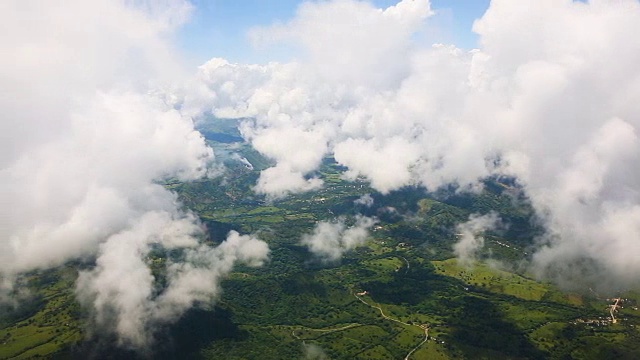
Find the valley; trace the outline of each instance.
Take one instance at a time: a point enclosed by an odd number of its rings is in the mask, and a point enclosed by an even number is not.
[[[419,188],[405,188],[384,196],[372,190],[363,179],[352,182],[341,179],[342,168],[328,157],[317,175],[325,184],[321,190],[269,200],[252,192],[258,170],[270,164],[245,144],[234,144],[234,149],[253,166],[227,157],[225,176],[192,182],[166,181],[165,187],[177,193],[182,206],[196,213],[208,230],[204,241],[213,245],[220,243],[230,230],[255,234],[270,245],[270,261],[260,268],[240,266],[222,283],[222,295],[215,304],[204,304],[186,314],[176,325],[160,327],[155,333],[158,345],[145,354],[116,348],[116,339],[105,339],[89,330],[85,310],[74,301],[73,286],[78,270],[87,265],[77,261],[55,270],[31,272],[20,279],[27,301],[4,315],[0,324],[0,359],[25,359],[37,357],[76,358],[98,353],[107,358],[291,359],[306,358],[357,359],[441,359],[474,358],[581,359],[632,358],[640,352],[640,313],[628,307],[617,309],[616,322],[601,323],[590,320],[610,318],[610,304],[587,291],[567,293],[549,283],[540,282],[514,265],[527,261],[527,254],[539,229],[529,224],[532,211],[525,201],[514,201],[513,189],[496,179],[487,179],[484,191],[474,194],[443,191],[431,193]],[[345,253],[338,262],[321,261],[299,242],[303,234],[310,233],[316,223],[342,217],[346,224],[353,224],[357,215],[378,218],[365,244]],[[457,240],[455,227],[472,214],[496,211],[509,226],[507,230],[483,234],[486,242],[473,265],[458,263],[451,248]],[[165,253],[160,249],[147,259],[157,279],[162,279]],[[356,201],[369,193],[373,202],[369,205]],[[216,142],[218,148],[232,145]],[[625,297],[640,298],[632,292]]]

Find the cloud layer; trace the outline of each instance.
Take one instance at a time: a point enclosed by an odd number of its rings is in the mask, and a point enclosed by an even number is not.
[[[4,55],[0,60],[0,92],[2,148],[0,155],[0,184],[2,203],[0,210],[0,293],[10,293],[14,277],[22,272],[56,266],[72,259],[96,260],[95,267],[80,275],[77,292],[80,298],[95,314],[97,323],[118,334],[122,343],[136,347],[144,346],[150,338],[149,323],[175,320],[194,303],[209,301],[215,297],[219,280],[237,261],[257,265],[267,257],[266,243],[232,233],[226,242],[215,249],[199,244],[203,231],[195,216],[180,209],[176,196],[157,183],[165,178],[194,179],[204,176],[214,154],[194,127],[191,118],[165,101],[162,89],[185,76],[168,38],[174,28],[186,20],[191,6],[179,0],[158,2],[76,1],[39,3],[19,1],[4,1],[0,7],[0,18],[6,30],[0,36],[0,50]],[[149,251],[152,247],[183,251],[184,259],[167,267],[167,289],[156,289],[150,267]]]
[[[90,271],[82,272],[78,280],[77,292],[82,303],[92,310],[93,319],[100,330],[113,331],[118,334],[121,345],[138,349],[143,348],[152,343],[154,334],[165,324],[176,320],[187,310],[196,305],[208,306],[218,297],[220,280],[231,271],[236,263],[243,263],[250,266],[261,266],[268,256],[269,250],[266,243],[254,237],[240,235],[233,230],[224,242],[216,247],[193,243],[194,228],[191,220],[172,222],[156,214],[148,214],[133,227],[111,238],[102,244],[96,267]],[[168,246],[185,247],[184,258],[179,261],[169,261],[167,268],[167,286],[159,293],[148,263],[148,257],[155,238],[159,238],[161,244]],[[180,243],[181,239],[192,244]]]
[[[0,34],[0,64],[0,91],[2,151],[0,155],[0,293],[11,291],[12,278],[22,272],[59,265],[71,259],[96,260],[96,265],[80,275],[77,292],[83,302],[93,309],[95,322],[120,335],[121,343],[139,348],[151,340],[150,325],[173,320],[190,306],[216,298],[219,280],[238,262],[259,266],[268,256],[267,245],[253,237],[233,233],[217,248],[201,245],[202,229],[193,215],[181,210],[175,196],[157,183],[170,176],[186,180],[205,176],[214,156],[192,124],[191,116],[208,111],[219,117],[246,118],[241,127],[242,136],[277,165],[262,172],[254,190],[274,198],[323,186],[313,173],[328,154],[347,167],[346,179],[365,178],[383,194],[411,184],[432,189],[455,183],[461,190],[476,190],[487,175],[513,175],[524,188],[547,231],[533,257],[534,271],[567,283],[577,278],[617,285],[638,285],[640,246],[640,175],[633,165],[640,161],[640,103],[636,98],[640,88],[640,5],[637,0],[551,0],[495,1],[473,28],[480,36],[480,49],[468,51],[449,45],[422,46],[425,26],[432,12],[427,0],[405,0],[381,10],[366,2],[343,0],[309,3],[300,7],[296,16],[285,24],[252,30],[251,36],[257,43],[288,42],[300,48],[300,60],[286,64],[242,65],[215,58],[201,66],[195,80],[182,89],[174,84],[187,80],[168,38],[176,27],[187,20],[191,5],[179,0],[157,2],[68,1],[63,5],[10,1],[0,4],[0,19],[7,30]],[[301,241],[325,260],[335,260],[364,240],[373,220],[360,217],[353,229],[340,222],[321,223]],[[156,247],[179,250],[184,256],[167,264],[167,288],[155,288],[149,252]]]
[[[377,191],[385,193],[406,185],[421,185],[431,189],[454,183],[462,190],[478,189],[481,178],[497,174],[517,177],[549,231],[534,259],[539,274],[549,276],[560,263],[565,270],[586,257],[596,262],[603,278],[615,278],[626,284],[637,282],[631,274],[640,269],[635,259],[640,253],[637,239],[640,232],[640,173],[632,169],[640,155],[640,104],[634,99],[640,88],[640,39],[629,35],[640,32],[640,4],[634,0],[557,1],[553,0],[517,2],[494,0],[485,15],[473,27],[480,36],[480,49],[468,51],[448,45],[421,46],[421,31],[431,12],[428,1],[406,0],[386,9],[377,9],[366,3],[349,0],[312,3],[300,8],[295,18],[283,25],[253,30],[254,39],[289,41],[303,49],[300,61],[285,64],[251,65],[230,64],[217,58],[200,67],[200,80],[209,93],[206,101],[191,101],[192,107],[224,117],[249,117],[243,128],[244,136],[278,164],[262,173],[256,190],[276,197],[321,186],[317,179],[310,178],[323,156],[330,154],[347,169],[346,178],[365,177]],[[353,31],[353,23],[361,23],[363,31]],[[265,145],[277,141],[277,148]]]

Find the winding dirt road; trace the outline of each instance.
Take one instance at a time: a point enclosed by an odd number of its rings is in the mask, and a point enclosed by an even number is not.
[[[368,306],[376,309],[379,311],[383,318],[407,326],[415,326],[423,330],[425,334],[425,338],[417,345],[405,356],[404,360],[409,360],[409,357],[421,346],[428,341],[428,332],[429,328],[425,326],[425,327],[418,325],[413,325],[391,317],[386,315],[383,310],[380,306],[373,305],[368,303],[359,296],[354,293],[354,295],[357,299],[363,303]]]
[[[610,313],[613,325],[617,323],[617,319],[615,318],[614,313],[617,309],[619,306],[620,298],[616,298],[615,304],[611,305],[610,306]]]
[[[423,340],[418,344],[405,356],[404,360],[409,360],[410,356],[416,351],[424,344],[428,341],[428,336],[429,328],[425,325],[416,325],[407,323],[395,318],[391,317],[384,313],[383,309],[379,306],[370,304],[363,299],[355,293],[353,295],[361,302],[366,305],[370,307],[378,310],[383,318],[387,320],[395,322],[407,326],[414,326],[419,328],[424,332],[425,336]],[[363,325],[358,323],[353,323],[337,328],[322,329],[306,328],[304,329],[308,331],[313,331],[327,333],[342,331],[350,328]],[[292,337],[303,342],[303,344],[306,344],[305,340],[299,337],[296,333],[296,328],[291,333]]]
[[[421,346],[428,341],[428,332],[429,328],[427,327],[425,328],[423,328],[425,335],[425,337],[423,341],[421,342],[408,353],[404,359],[405,360],[409,360],[409,357]]]

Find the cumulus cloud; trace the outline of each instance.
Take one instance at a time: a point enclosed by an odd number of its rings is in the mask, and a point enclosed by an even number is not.
[[[353,74],[362,70],[364,78],[370,78],[371,74],[392,74],[393,81],[375,85],[342,75],[339,82],[317,69],[317,65],[327,63],[312,56],[305,61],[285,64],[251,65],[232,64],[216,58],[201,67],[199,77],[213,95],[201,111],[211,111],[219,117],[254,118],[241,126],[243,136],[265,155],[274,160],[280,168],[263,171],[257,191],[276,196],[286,194],[282,187],[291,184],[290,192],[314,190],[320,183],[311,184],[307,177],[319,166],[323,156],[330,154],[349,169],[345,175],[349,178],[364,177],[371,181],[376,189],[385,193],[409,184],[421,183],[433,188],[455,181],[467,187],[475,184],[480,177],[488,175],[484,155],[493,147],[475,138],[474,130],[482,124],[466,124],[453,117],[464,110],[465,97],[469,91],[469,68],[474,59],[482,56],[464,52],[451,46],[440,46],[424,49],[414,46],[410,39],[420,28],[425,16],[418,16],[405,23],[402,17],[383,15],[397,11],[409,11],[414,5],[430,13],[428,1],[405,1],[386,9],[375,9],[369,4],[352,1],[317,3],[309,9],[338,12],[346,5],[352,12],[363,11],[375,18],[381,17],[390,27],[392,23],[404,30],[390,33],[402,38],[391,42],[403,44],[402,72],[390,72],[387,60],[375,70],[362,68],[362,58],[390,59],[399,49],[380,47],[383,54],[372,55],[365,51],[346,65],[335,64],[331,70]],[[288,27],[303,26],[305,21],[294,20]],[[328,53],[336,53],[328,41],[324,50]],[[369,31],[357,36],[368,34],[375,43],[377,34]],[[446,117],[446,121],[433,121],[439,117]],[[333,26],[331,21],[318,26]],[[326,21],[324,16],[315,22]],[[361,15],[353,13],[351,17],[356,18]],[[352,39],[352,48],[358,40]],[[405,14],[411,18],[417,14]],[[317,43],[309,40],[310,46]],[[456,114],[447,114],[452,109]]]
[[[387,86],[398,81],[406,70],[407,56],[411,43],[411,36],[419,30],[425,18],[433,14],[429,1],[404,0],[385,9],[378,9],[368,2],[352,1],[305,2],[298,9],[295,17],[289,22],[265,28],[255,28],[250,33],[250,37],[257,43],[269,43],[282,41],[291,42],[301,47],[306,58],[312,62],[314,68],[326,81],[351,82],[368,86]]]
[[[254,190],[258,193],[268,195],[268,199],[275,199],[282,198],[291,193],[303,192],[321,188],[323,184],[322,180],[316,177],[306,179],[303,173],[292,170],[288,165],[279,164],[275,166],[262,171]]]
[[[147,342],[149,321],[176,319],[190,304],[213,299],[217,293],[218,280],[236,261],[257,265],[266,257],[266,244],[234,234],[218,248],[205,247],[198,242],[204,235],[195,216],[181,210],[175,195],[158,183],[168,178],[187,180],[205,176],[213,155],[187,113],[176,109],[163,94],[163,88],[183,78],[185,74],[168,39],[174,29],[187,19],[192,6],[181,0],[160,2],[76,1],[38,3],[6,0],[0,7],[0,19],[7,30],[0,33],[0,48],[5,55],[0,61],[0,104],[3,109],[0,133],[3,137],[0,159],[0,184],[2,203],[0,210],[0,283],[5,294],[12,292],[13,278],[22,272],[56,266],[73,259],[96,260],[96,267],[81,274],[77,286],[78,297],[96,314],[96,321],[118,334],[124,345],[141,346]],[[168,287],[157,295],[148,257],[151,246],[184,251],[184,261],[169,265],[167,272]],[[200,289],[193,285],[197,270],[208,288]]]
[[[355,217],[355,224],[351,226],[347,226],[344,219],[340,218],[332,222],[322,221],[317,223],[311,234],[305,234],[301,240],[301,244],[307,246],[311,252],[323,261],[328,262],[334,262],[340,260],[344,253],[361,245],[365,242],[369,234],[369,229],[376,223],[376,219],[362,216]]]
[[[172,208],[173,197],[151,182],[164,176],[198,177],[212,154],[190,120],[142,90],[160,67],[176,68],[175,61],[168,56],[169,47],[161,38],[169,25],[163,18],[169,12],[184,12],[183,4],[178,3],[166,8],[152,9],[128,8],[116,3],[100,2],[91,5],[78,1],[65,6],[50,4],[44,7],[15,2],[4,3],[3,22],[14,32],[4,32],[3,52],[16,54],[1,60],[2,93],[14,95],[3,98],[2,133],[8,140],[3,142],[2,163],[3,219],[8,226],[2,226],[2,271],[32,269],[40,264],[51,265],[64,261],[71,254],[90,252],[104,235],[125,225],[129,217],[151,208]],[[138,65],[125,55],[136,51],[140,57]],[[85,241],[87,234],[93,235],[91,241]],[[139,71],[138,78],[128,76]]]
[[[514,130],[512,134],[522,144],[507,149],[505,158],[513,156],[511,165],[530,196],[539,214],[543,214],[549,233],[545,240],[546,244],[534,257],[536,269],[540,274],[574,280],[585,279],[587,273],[599,282],[636,285],[637,281],[631,274],[637,270],[637,264],[629,259],[630,254],[638,254],[636,240],[640,223],[635,215],[640,202],[640,175],[628,167],[640,157],[640,143],[637,136],[640,108],[629,96],[640,87],[640,77],[632,63],[640,59],[640,42],[636,39],[626,40],[622,33],[639,29],[636,20],[640,15],[640,5],[637,1],[543,2],[532,4],[527,14],[504,2],[493,3],[486,15],[475,27],[482,36],[483,47],[494,56],[488,68],[497,75],[493,82],[508,79],[511,105],[504,113],[504,121]],[[520,45],[505,30],[517,23],[517,29],[523,33],[540,25],[544,20],[543,32],[526,35],[532,37],[531,47]],[[586,260],[594,264],[589,269],[580,267]],[[499,20],[508,11],[510,20]],[[561,269],[559,277],[552,269]]]
[[[255,189],[257,193],[266,194],[273,198],[280,198],[292,192],[302,192],[320,188],[324,182],[316,177],[308,178],[304,176],[319,166],[327,150],[327,144],[325,138],[317,128],[313,131],[307,131],[299,128],[275,127],[267,127],[258,129],[245,122],[241,128],[243,136],[251,142],[254,148],[269,158],[277,161],[277,165],[265,170],[261,174]]]
[[[635,0],[557,0],[493,1],[485,15],[474,24],[481,46],[472,52],[441,44],[427,47],[416,41],[432,13],[427,0],[404,0],[382,10],[365,1],[345,0],[308,3],[300,7],[295,17],[281,25],[252,30],[255,42],[289,42],[299,46],[304,56],[288,64],[242,65],[215,58],[200,67],[196,79],[184,88],[165,85],[185,76],[168,40],[173,29],[188,18],[190,6],[179,0],[158,2],[76,1],[35,5],[16,0],[0,4],[0,20],[8,30],[0,34],[0,50],[11,55],[0,58],[1,117],[0,188],[3,206],[0,210],[0,282],[6,290],[17,273],[61,264],[70,259],[98,258],[96,268],[82,275],[78,290],[96,308],[96,320],[117,314],[140,314],[115,326],[123,335],[146,327],[147,320],[183,307],[177,296],[166,295],[166,307],[157,293],[148,298],[148,286],[113,288],[104,295],[91,286],[92,280],[110,282],[117,258],[141,284],[153,283],[146,258],[151,246],[197,250],[233,262],[259,263],[265,247],[236,245],[241,253],[201,248],[196,218],[179,210],[175,196],[156,183],[165,178],[194,179],[205,175],[214,155],[194,128],[190,117],[208,111],[219,117],[245,118],[240,131],[253,146],[277,165],[262,172],[254,190],[274,198],[323,186],[314,173],[328,154],[347,167],[345,178],[365,177],[377,191],[386,193],[411,184],[432,189],[455,183],[461,191],[478,189],[482,178],[492,175],[515,175],[548,230],[532,260],[539,275],[566,278],[592,268],[592,281],[637,285],[640,225],[640,173],[631,166],[640,160],[640,103],[635,99],[640,91],[640,38],[628,34],[640,33],[640,4]],[[327,259],[336,259],[366,237],[366,224],[356,225],[353,232],[341,222],[322,223],[302,241]],[[189,287],[193,267],[212,283],[226,271],[192,255],[185,255],[185,265],[170,265],[170,289],[185,289],[185,305],[216,295]],[[132,344],[145,342],[144,338],[125,340]],[[157,305],[142,305],[144,298]]]
[[[474,214],[469,217],[469,220],[456,226],[456,236],[458,240],[453,246],[454,253],[460,263],[466,266],[471,265],[477,258],[478,252],[484,247],[484,237],[481,235],[486,231],[495,229],[500,226],[500,219],[497,213],[493,212],[483,215]]]
[[[268,171],[259,187],[264,193],[286,194],[285,186],[292,183],[291,192],[316,188],[305,183],[323,155],[333,155],[339,163],[348,167],[347,178],[365,177],[377,191],[388,192],[407,185],[420,185],[432,190],[452,183],[462,190],[480,189],[479,180],[491,175],[516,176],[548,230],[534,259],[535,267],[542,276],[562,263],[566,268],[586,257],[595,263],[604,278],[616,278],[624,285],[638,281],[631,274],[640,270],[634,258],[640,254],[637,244],[640,173],[631,168],[640,155],[638,136],[640,105],[634,98],[640,89],[640,39],[627,35],[640,32],[640,3],[634,0],[594,0],[587,2],[567,0],[523,1],[494,0],[485,15],[473,25],[480,38],[480,49],[468,51],[440,43],[427,48],[412,40],[429,20],[429,1],[406,0],[386,9],[375,9],[371,4],[350,0],[310,3],[300,8],[295,18],[281,25],[253,31],[256,41],[289,41],[301,47],[305,56],[289,64],[247,65],[231,64],[217,60],[202,66],[199,78],[213,96],[206,106],[217,114],[256,119],[245,124],[244,134],[253,143],[260,144],[277,137],[289,151],[262,150],[283,168]]]
[[[101,251],[95,268],[80,274],[77,291],[81,302],[93,309],[94,321],[100,328],[117,332],[121,345],[136,348],[141,348],[149,345],[158,326],[176,320],[188,309],[199,304],[209,305],[218,297],[220,280],[230,272],[236,263],[243,263],[250,266],[261,266],[268,257],[269,250],[266,243],[252,236],[241,235],[234,231],[230,232],[226,240],[217,247],[194,243],[193,236],[200,228],[193,228],[193,222],[185,219],[171,223],[158,214],[149,214],[132,228],[113,237],[101,245]],[[167,286],[158,293],[151,270],[146,263],[152,245],[160,243],[168,247],[186,247],[181,261],[169,261],[167,268]],[[176,238],[182,238],[191,244],[176,243]]]
[[[372,196],[369,194],[364,194],[359,198],[354,201],[354,204],[358,205],[362,205],[366,207],[370,207],[374,204],[374,200]]]

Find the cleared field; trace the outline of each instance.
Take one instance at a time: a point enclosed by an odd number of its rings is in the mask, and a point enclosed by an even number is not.
[[[526,300],[540,301],[551,289],[549,286],[523,277],[519,275],[493,268],[484,263],[478,262],[471,267],[467,267],[458,263],[457,259],[454,258],[442,261],[432,261],[437,273],[457,278],[472,286],[482,288],[494,292],[509,295]]]

